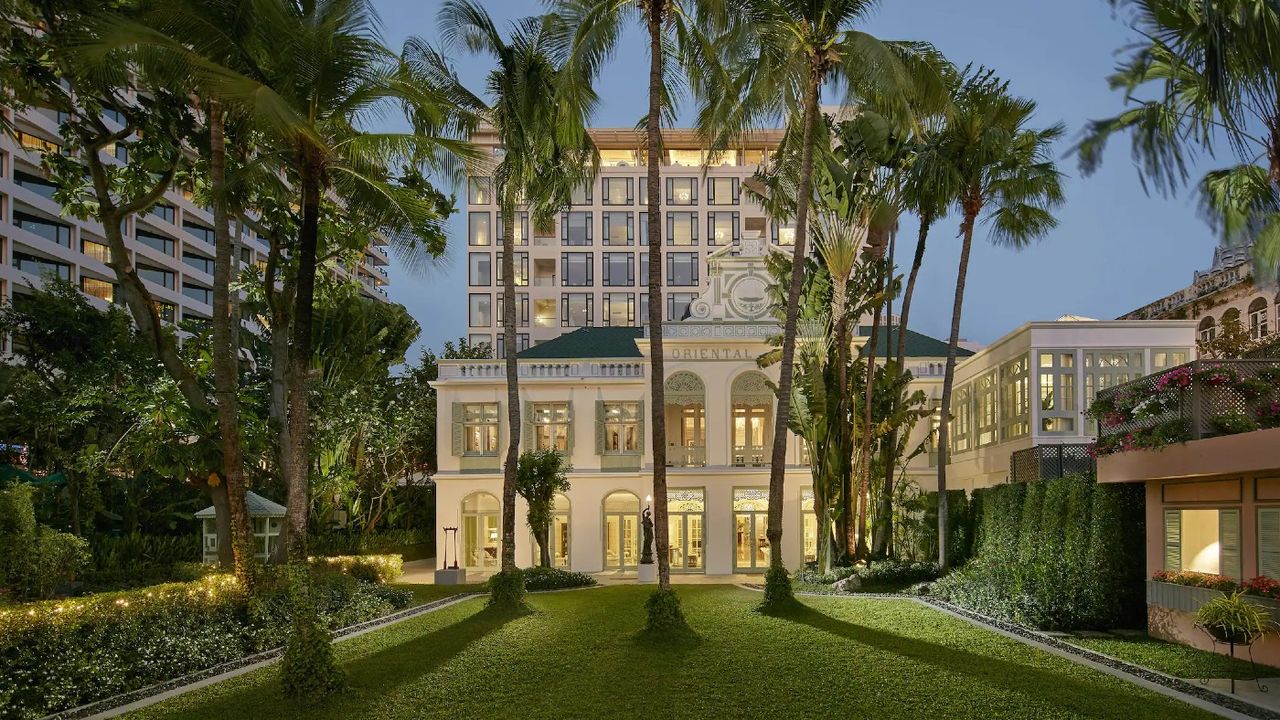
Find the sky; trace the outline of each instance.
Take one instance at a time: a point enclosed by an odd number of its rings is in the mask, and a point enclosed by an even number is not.
[[[1194,196],[1185,190],[1173,198],[1145,194],[1130,156],[1128,137],[1113,138],[1100,171],[1084,178],[1071,151],[1087,121],[1113,115],[1121,109],[1122,96],[1109,90],[1105,79],[1117,62],[1117,52],[1137,39],[1106,0],[1035,1],[1021,0],[884,0],[863,29],[881,38],[930,41],[956,65],[984,64],[1011,82],[1011,91],[1039,102],[1035,125],[1066,124],[1067,132],[1056,153],[1065,178],[1066,204],[1057,212],[1059,226],[1040,242],[1019,251],[989,244],[985,227],[977,230],[970,262],[961,328],[962,338],[987,344],[1030,321],[1055,319],[1068,313],[1108,320],[1188,285],[1195,270],[1208,267],[1216,241],[1213,234],[1197,214]],[[405,305],[422,326],[422,335],[409,360],[415,361],[420,348],[435,348],[466,333],[465,250],[465,196],[457,188],[460,212],[449,223],[450,254],[427,269],[410,269],[393,260],[389,298]],[[933,226],[910,315],[913,329],[942,339],[949,333],[960,244],[957,235],[959,220],[954,214]],[[597,84],[601,104],[591,124],[603,127],[633,127],[647,108],[647,50],[638,25],[628,32],[618,53]],[[436,15],[441,0],[375,0],[388,47],[399,48],[408,35],[417,35],[438,46]],[[485,4],[498,25],[542,11],[540,0],[486,0]],[[487,58],[450,53],[461,79],[477,93],[491,65]],[[898,258],[905,273],[918,230],[913,218],[905,216],[900,229]],[[680,113],[680,127],[691,123],[692,104],[686,102]]]

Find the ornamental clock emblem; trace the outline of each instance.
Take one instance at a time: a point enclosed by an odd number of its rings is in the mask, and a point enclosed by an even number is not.
[[[738,277],[732,280],[727,288],[728,304],[732,314],[742,319],[751,320],[759,319],[765,315],[769,307],[768,286],[764,279],[752,272]]]

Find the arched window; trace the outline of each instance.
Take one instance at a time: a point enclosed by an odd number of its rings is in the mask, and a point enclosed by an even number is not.
[[[667,453],[667,465],[677,467],[700,467],[705,465],[705,387],[698,375],[689,371],[677,371],[666,380],[664,390],[668,446]]]
[[[1198,335],[1200,343],[1207,343],[1211,342],[1216,338],[1217,332],[1216,320],[1211,316],[1206,316],[1201,321],[1198,327]]]
[[[634,493],[619,490],[606,496],[603,506],[604,548],[604,570],[623,570],[636,568],[639,560],[641,523],[639,498]]]
[[[1265,298],[1259,296],[1251,302],[1248,308],[1248,321],[1250,336],[1253,339],[1258,339],[1269,335],[1269,308]]]
[[[500,530],[499,519],[500,503],[494,495],[484,492],[476,492],[464,497],[461,506],[462,562],[465,567],[483,569],[496,569],[500,562]]]
[[[548,549],[547,547],[548,559],[551,567],[570,569],[570,501],[564,494],[558,493],[554,496],[552,514],[547,536]],[[537,566],[543,564],[539,545],[536,537],[531,535],[531,565]]]
[[[771,442],[772,408],[774,393],[766,375],[757,371],[747,371],[735,378],[731,388],[732,428],[732,464],[738,466],[761,467],[767,464],[769,455],[767,448]]]

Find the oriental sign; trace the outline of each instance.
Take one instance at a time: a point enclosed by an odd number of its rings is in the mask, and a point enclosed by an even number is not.
[[[758,349],[738,348],[691,348],[673,347],[667,349],[667,357],[672,360],[699,361],[755,361],[760,354]]]

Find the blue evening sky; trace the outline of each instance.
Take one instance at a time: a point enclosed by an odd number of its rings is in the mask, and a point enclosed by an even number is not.
[[[1193,270],[1207,268],[1216,239],[1197,215],[1193,196],[1185,191],[1172,198],[1145,195],[1130,157],[1127,136],[1111,143],[1101,172],[1082,178],[1074,158],[1065,156],[1087,120],[1117,113],[1121,99],[1104,81],[1116,62],[1116,50],[1133,41],[1133,34],[1105,1],[1031,2],[1024,0],[885,0],[865,29],[882,38],[932,41],[954,64],[986,64],[1011,81],[1014,92],[1038,100],[1040,124],[1065,123],[1069,133],[1059,149],[1061,168],[1066,174],[1067,203],[1059,212],[1060,226],[1042,242],[1021,251],[991,246],[980,227],[972,251],[961,336],[987,344],[1030,320],[1051,320],[1069,312],[1108,320],[1189,284]],[[465,334],[465,198],[459,193],[462,212],[450,221],[450,256],[428,270],[409,270],[392,261],[390,297],[408,308],[424,329],[418,346],[439,348],[445,340]],[[935,226],[929,242],[911,318],[913,329],[944,339],[948,333],[958,258],[957,219],[951,216]],[[647,56],[639,29],[633,28],[598,86],[602,104],[592,124],[607,127],[633,127],[646,108]],[[420,35],[437,45],[436,14],[440,0],[376,0],[388,45],[397,48],[409,34]],[[499,23],[541,11],[538,0],[491,0],[485,3]],[[463,80],[478,92],[491,65],[483,58],[459,55],[453,58]],[[915,220],[906,217],[899,235],[899,265],[908,267],[916,236]],[[681,113],[686,125],[693,112],[688,102]]]

